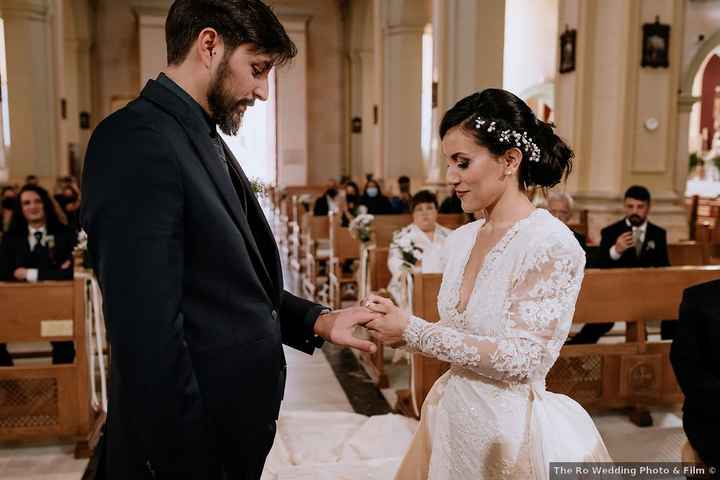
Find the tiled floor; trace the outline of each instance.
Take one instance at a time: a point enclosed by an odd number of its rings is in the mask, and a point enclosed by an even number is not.
[[[74,445],[59,445],[55,446],[14,448],[0,448],[0,479],[7,480],[80,480],[85,470],[88,460],[84,459],[76,460],[73,455]]]

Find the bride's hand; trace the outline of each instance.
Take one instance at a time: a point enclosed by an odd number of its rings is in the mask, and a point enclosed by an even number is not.
[[[371,295],[361,304],[373,312],[382,313],[383,317],[373,320],[365,325],[371,336],[386,345],[397,347],[404,345],[403,334],[409,324],[409,318],[406,312],[394,305],[392,301],[386,298],[375,295]]]

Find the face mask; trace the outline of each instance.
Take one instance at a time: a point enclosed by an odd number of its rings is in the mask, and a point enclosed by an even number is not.
[[[372,198],[377,197],[379,192],[378,193],[378,189],[375,187],[369,187],[367,190],[367,195]]]

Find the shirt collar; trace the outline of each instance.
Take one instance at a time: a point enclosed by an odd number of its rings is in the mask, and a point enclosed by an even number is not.
[[[28,227],[29,229],[29,234],[30,236],[34,236],[35,233],[40,232],[44,235],[43,236],[47,233],[46,226],[43,226],[39,228]]]
[[[209,134],[213,137],[217,135],[216,126],[210,116],[198,102],[173,80],[164,73],[160,73],[157,79],[158,82],[173,92],[177,96],[189,105],[192,111],[201,118],[209,128]]]
[[[646,219],[645,222],[639,226],[637,228],[641,231],[646,231],[648,222]],[[634,227],[633,226],[627,218],[625,220],[626,225],[630,227]]]

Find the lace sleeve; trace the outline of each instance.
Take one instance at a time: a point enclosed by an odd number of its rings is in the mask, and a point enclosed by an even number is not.
[[[530,253],[523,263],[507,300],[502,333],[493,337],[471,335],[443,323],[430,323],[413,316],[404,334],[407,349],[469,368],[482,375],[499,380],[521,382],[533,377],[533,373],[548,360],[555,360],[569,330],[583,275],[584,257],[578,250],[561,242],[553,242]]]

